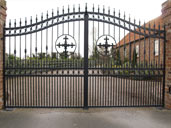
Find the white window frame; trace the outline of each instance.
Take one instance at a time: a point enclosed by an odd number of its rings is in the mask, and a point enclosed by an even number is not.
[[[139,45],[136,45],[136,52],[138,58],[139,56]]]
[[[155,40],[154,44],[154,48],[155,56],[158,56],[159,54],[159,40]]]
[[[124,57],[127,57],[127,50],[128,49],[124,48]]]

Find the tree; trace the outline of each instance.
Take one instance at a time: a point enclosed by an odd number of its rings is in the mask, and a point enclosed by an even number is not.
[[[96,59],[100,56],[99,55],[97,51],[97,47],[95,46],[92,51],[92,54],[90,58]]]
[[[60,54],[60,59],[66,59],[70,56],[64,52]]]
[[[53,52],[55,53],[52,53],[52,59],[56,59],[57,57],[57,53]]]
[[[116,52],[116,63],[117,65],[121,65],[122,64],[120,55],[120,51],[118,49]]]
[[[71,54],[71,59],[81,59],[81,55],[76,53],[72,53],[74,54]]]
[[[39,59],[41,59],[45,58],[46,54],[47,53],[38,53]]]

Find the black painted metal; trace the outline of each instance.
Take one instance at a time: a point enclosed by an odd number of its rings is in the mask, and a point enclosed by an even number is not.
[[[166,63],[166,27],[164,24],[164,45],[163,49],[164,57],[163,58],[164,66],[163,75],[164,73],[163,78],[163,107],[165,107],[165,73],[166,67],[165,69]]]
[[[85,15],[84,26],[84,107],[87,108],[88,106],[88,17],[87,8],[85,13],[84,17]]]
[[[4,37],[5,33],[5,29],[3,31],[3,40],[2,38],[3,42],[3,50],[4,48],[3,53],[3,95],[4,101],[3,99],[4,105],[5,108],[6,106],[6,99],[5,101],[6,97],[6,92],[5,83],[6,79],[5,74],[5,51],[6,53],[5,48],[5,35]],[[3,27],[5,28],[5,27],[5,23]]]
[[[13,26],[9,21],[9,26],[5,28],[4,33],[4,63],[4,105],[8,108],[77,108],[100,107],[155,107],[164,105],[165,63],[165,29],[154,26],[141,25],[141,22],[137,25],[135,19],[133,23],[130,18],[127,20],[125,13],[122,19],[121,13],[116,16],[115,9],[112,16],[109,9],[106,15],[104,6],[101,14],[99,6],[97,12],[94,5],[92,11],[87,10],[87,4],[84,11],[80,11],[80,5],[77,12],[74,5],[73,12],[71,12],[69,6],[66,13],[63,7],[61,15],[57,9],[57,13],[55,16],[53,9],[50,17],[48,11],[45,20],[43,13],[41,16],[40,21],[37,16],[34,24],[31,16],[30,23],[25,19],[25,23],[23,26],[21,18],[18,27],[15,19]],[[72,37],[75,42],[69,43],[66,36],[62,42],[56,44],[56,41],[61,37],[68,35]],[[107,38],[100,44],[95,44],[103,35]],[[76,47],[76,43],[78,47],[76,48],[72,54],[68,54],[70,48]],[[115,41],[110,45],[108,41],[108,35]],[[64,49],[62,53],[55,51],[56,46],[58,51],[61,47]],[[105,54],[100,52],[105,51]]]
[[[69,55],[67,54],[69,53],[68,48],[71,47],[72,48],[77,46],[74,44],[75,42],[73,44],[73,42],[69,44],[68,41],[69,38],[67,37],[70,35],[63,35],[60,37],[64,36],[63,41],[64,39],[64,43],[60,43],[60,41],[57,45],[56,43],[57,49],[57,50],[61,48],[62,47],[64,47],[64,51],[61,53],[64,53],[66,59]],[[73,53],[76,51],[74,50],[72,53]],[[59,54],[61,54],[60,52]],[[74,38],[73,37],[73,39],[74,39]]]

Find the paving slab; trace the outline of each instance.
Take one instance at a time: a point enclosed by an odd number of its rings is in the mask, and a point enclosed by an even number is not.
[[[79,109],[16,109],[8,111],[0,111],[0,128],[171,128],[171,110],[152,108],[91,108],[87,110]]]

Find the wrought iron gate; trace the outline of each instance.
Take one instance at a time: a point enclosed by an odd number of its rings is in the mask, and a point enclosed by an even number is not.
[[[98,6],[97,11],[93,5],[91,12],[86,7],[82,11],[79,6],[70,10],[69,6],[66,12],[63,7],[61,14],[58,9],[56,13],[52,10],[51,14],[41,15],[40,20],[36,15],[34,23],[31,17],[29,22],[26,18],[23,25],[21,18],[18,25],[16,19],[13,24],[10,20],[4,32],[5,56],[5,79],[4,83],[5,93],[5,107],[10,108],[23,108],[27,107],[31,108],[66,107],[106,107],[153,106],[163,106],[164,102],[164,95],[165,41],[165,29],[159,24],[142,24],[131,20],[130,17],[121,16],[120,12],[116,15],[115,10],[111,11],[110,8],[106,11],[104,6],[102,12]]]

